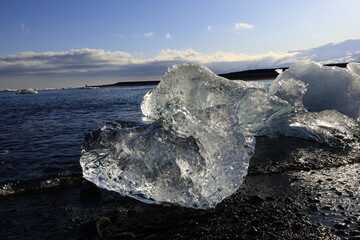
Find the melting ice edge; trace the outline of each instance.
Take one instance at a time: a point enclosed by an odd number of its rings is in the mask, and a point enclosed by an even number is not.
[[[327,67],[309,60],[301,60],[279,75],[269,87],[264,84],[254,82],[232,81],[218,76],[205,67],[197,64],[176,65],[169,69],[157,87],[145,94],[141,107],[143,115],[154,122],[146,125],[135,125],[119,122],[113,122],[86,136],[80,161],[84,177],[100,187],[118,192],[124,196],[129,196],[148,203],[174,203],[185,207],[204,208],[211,208],[236,191],[242,183],[247,173],[248,166],[255,149],[255,136],[270,135],[282,135],[314,140],[334,147],[360,149],[359,139],[360,135],[360,64],[350,63],[346,70],[335,67]]]

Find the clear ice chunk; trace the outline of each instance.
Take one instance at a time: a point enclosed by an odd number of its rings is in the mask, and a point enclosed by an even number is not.
[[[255,145],[255,138],[240,127],[237,117],[229,107],[221,105],[199,111],[182,108],[167,121],[159,120],[151,124],[137,127],[119,122],[106,125],[100,129],[86,136],[80,161],[83,171],[83,176],[100,187],[118,192],[125,196],[129,196],[148,203],[175,203],[182,206],[198,208],[211,208],[238,189],[247,173],[249,161],[254,151]]]
[[[277,129],[272,129],[272,125],[276,125],[274,121],[278,123],[288,118],[292,108],[290,104],[282,99],[270,94],[264,84],[253,83],[241,81],[233,81],[220,77],[212,72],[204,66],[196,64],[183,64],[174,66],[168,70],[157,87],[146,94],[141,105],[142,112],[147,118],[155,120],[160,119],[168,119],[183,107],[191,108],[201,110],[218,105],[224,104],[232,107],[241,122],[242,126],[253,134],[260,135],[270,134]]]

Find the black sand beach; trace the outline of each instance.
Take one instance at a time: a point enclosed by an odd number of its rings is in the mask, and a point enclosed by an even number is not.
[[[351,169],[358,174],[360,170],[359,153],[327,147],[314,142],[290,138],[280,138],[258,137],[255,154],[251,160],[249,171],[244,183],[238,191],[218,205],[215,209],[199,210],[173,206],[149,205],[115,193],[100,189],[76,175],[71,177],[56,177],[43,183],[45,187],[28,185],[24,187],[24,192],[0,199],[1,206],[0,235],[2,239],[165,239],[339,239],[360,239],[359,179],[346,176],[346,169]]]

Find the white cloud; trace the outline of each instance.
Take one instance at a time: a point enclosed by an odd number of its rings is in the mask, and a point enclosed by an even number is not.
[[[167,39],[171,40],[172,39],[172,35],[169,33],[167,33],[165,37]]]
[[[253,55],[242,54],[238,54],[230,52],[225,52],[219,51],[214,53],[208,54],[204,54],[196,51],[192,49],[179,50],[173,49],[165,49],[160,51],[158,55],[152,59],[148,59],[147,62],[166,61],[194,62],[206,65],[210,64],[219,66],[225,63],[230,65],[234,63],[238,63],[240,62],[252,65],[263,65],[263,67],[268,67],[270,63],[274,64],[278,61],[288,59],[297,55],[299,52],[269,52],[265,54]],[[233,70],[235,71],[246,70],[242,68]],[[268,64],[263,64],[265,59]]]
[[[23,23],[19,26],[21,26],[21,29],[23,33],[28,34],[30,33],[30,29],[24,24]]]
[[[214,28],[213,27],[212,25],[208,25],[207,27],[207,31],[211,32],[210,31]]]
[[[254,25],[246,23],[235,23],[234,25],[234,29],[236,30],[247,29],[251,29],[255,26]]]
[[[152,32],[148,32],[144,34],[145,39],[146,38],[150,38],[154,36],[154,33]]]
[[[121,34],[115,34],[114,36],[118,37],[119,38],[123,38],[125,37]]]

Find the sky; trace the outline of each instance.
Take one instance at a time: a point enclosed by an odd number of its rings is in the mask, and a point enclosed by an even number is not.
[[[360,39],[360,13],[360,0],[305,0],[301,1],[281,0],[253,0],[249,1],[237,0],[185,0],[181,1],[145,0],[65,0],[58,1],[44,0],[0,0],[0,89],[7,88],[83,86],[85,84],[102,84],[123,81],[150,80],[159,79],[171,64],[187,62],[194,62],[207,65],[211,70],[217,73],[254,67],[265,67],[277,60],[294,55],[288,52],[312,48],[326,44],[339,42],[349,39]],[[244,61],[248,64],[238,64]]]

